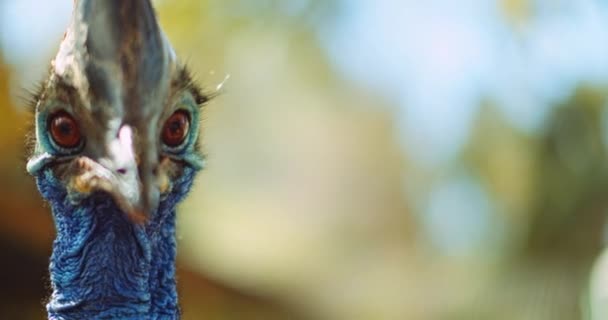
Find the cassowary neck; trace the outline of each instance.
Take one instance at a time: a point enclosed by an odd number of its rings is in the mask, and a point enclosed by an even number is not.
[[[100,193],[87,198],[76,205],[68,198],[64,187],[54,178],[51,170],[46,170],[37,178],[38,188],[51,205],[57,233],[53,246],[50,269],[53,292],[47,307],[50,319],[85,319],[108,318],[149,319],[177,319],[179,315],[175,278],[175,257],[176,253],[175,230],[175,206],[188,190],[192,179],[192,173],[186,174],[176,185],[173,192],[162,201],[158,211],[146,225],[133,224],[116,206],[109,196]]]

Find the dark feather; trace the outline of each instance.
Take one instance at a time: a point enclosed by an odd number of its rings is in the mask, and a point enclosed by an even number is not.
[[[178,89],[185,90],[191,92],[194,98],[196,103],[201,107],[212,99],[216,97],[216,94],[204,92],[196,80],[195,76],[187,65],[185,65],[180,68],[178,75],[172,84],[172,86]]]
[[[23,88],[21,93],[18,98],[21,100],[29,115],[26,125],[25,136],[24,154],[26,160],[32,156],[34,152],[36,144],[35,123],[36,106],[43,96],[46,90],[48,81],[48,76],[45,76],[45,78],[37,82],[29,88]]]

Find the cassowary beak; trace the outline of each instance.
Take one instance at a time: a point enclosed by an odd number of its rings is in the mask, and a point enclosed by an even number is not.
[[[155,211],[159,202],[159,189],[157,181],[157,170],[159,159],[158,141],[159,133],[159,122],[169,91],[171,71],[175,64],[173,52],[160,30],[150,0],[77,0],[71,31],[73,35],[72,48],[60,50],[56,63],[58,74],[62,71],[57,61],[64,57],[63,77],[70,77],[89,114],[106,126],[98,136],[97,156],[91,159],[112,172],[110,187],[106,191],[111,193],[123,210],[133,217],[145,217]],[[64,59],[70,54],[74,59]]]
[[[81,180],[85,186],[88,183],[97,183],[96,189],[107,192],[112,196],[119,207],[135,222],[143,222],[156,208],[158,201],[158,188],[149,180],[142,179],[144,173],[141,169],[141,163],[136,154],[136,150],[133,139],[133,129],[129,126],[123,126],[119,131],[118,136],[108,145],[108,156],[100,159],[96,162],[90,161],[94,164],[89,164],[88,173],[97,179],[87,179]],[[78,178],[86,177],[86,174]]]

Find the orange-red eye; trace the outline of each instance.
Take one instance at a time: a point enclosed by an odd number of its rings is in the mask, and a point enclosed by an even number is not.
[[[186,138],[189,130],[190,122],[190,118],[187,112],[180,110],[173,113],[165,123],[163,128],[162,135],[162,140],[164,144],[170,147],[176,147],[182,144]]]
[[[61,147],[66,148],[73,148],[77,147],[80,143],[81,139],[81,133],[78,125],[75,119],[71,115],[64,111],[60,111],[51,117],[49,123],[49,131],[52,138],[55,143]]]

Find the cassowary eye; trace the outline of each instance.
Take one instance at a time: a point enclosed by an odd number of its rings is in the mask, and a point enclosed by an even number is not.
[[[190,118],[187,112],[182,110],[179,110],[172,114],[166,122],[165,122],[162,133],[162,140],[164,144],[170,147],[176,147],[183,143],[187,136],[189,130],[190,122]]]
[[[50,134],[54,142],[59,146],[63,148],[75,148],[80,144],[81,138],[80,130],[76,121],[71,115],[64,111],[60,111],[51,116],[49,123],[49,128]]]

